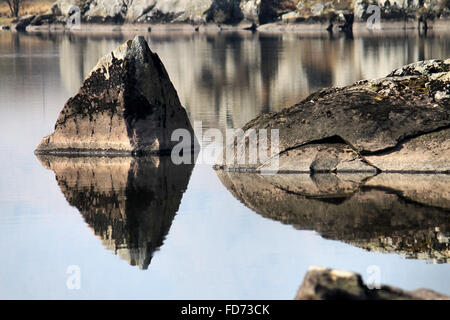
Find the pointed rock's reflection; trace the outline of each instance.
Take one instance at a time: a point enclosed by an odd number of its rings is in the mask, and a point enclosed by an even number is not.
[[[182,196],[188,184],[193,165],[174,165],[169,157],[147,157],[137,158],[127,157],[105,158],[38,156],[44,166],[54,171],[59,186],[70,205],[77,208],[106,248],[112,250],[123,259],[127,260],[131,266],[137,265],[142,269],[147,269],[149,265],[153,254],[162,244],[165,237],[168,233],[172,222],[179,207]]]
[[[450,231],[450,175],[402,174],[382,174],[372,177],[354,174],[334,175],[280,174],[263,176],[258,174],[217,171],[219,178],[231,193],[248,207],[265,217],[290,224],[300,229],[315,230],[326,238],[343,241],[371,251],[400,253],[408,258],[431,260],[438,263],[450,263],[449,243]]]

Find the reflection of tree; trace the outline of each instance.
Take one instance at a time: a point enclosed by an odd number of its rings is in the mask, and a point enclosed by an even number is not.
[[[260,63],[262,88],[262,99],[261,112],[266,113],[271,111],[270,99],[271,95],[271,88],[273,81],[276,77],[278,69],[279,59],[279,53],[282,46],[282,40],[280,36],[265,37],[263,34],[259,38],[261,61]]]
[[[106,247],[113,251],[132,265],[137,265],[142,269],[147,269],[149,265],[154,252],[162,245],[165,237],[168,233],[181,201],[182,196],[187,186],[193,165],[174,166],[169,158],[74,158],[39,156],[40,161],[47,167],[54,171],[60,188],[69,204],[77,208],[83,216],[85,220]]]
[[[351,44],[345,41],[342,46],[340,42],[327,41],[321,37],[314,38],[303,38],[301,39],[304,44],[303,49],[298,53],[301,58],[301,61],[308,61],[308,63],[304,63],[304,70],[305,74],[308,79],[309,87],[311,91],[317,90],[326,87],[333,86],[333,79],[332,75],[334,70],[333,70],[337,53],[334,48],[335,46],[344,47],[346,51],[349,50],[345,47]]]

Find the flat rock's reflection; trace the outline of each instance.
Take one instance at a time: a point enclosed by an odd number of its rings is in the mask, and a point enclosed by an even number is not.
[[[105,246],[133,266],[137,265],[142,269],[147,269],[154,253],[163,243],[165,237],[168,233],[172,222],[177,212],[184,192],[188,184],[193,167],[193,165],[174,165],[169,157],[142,157],[138,158],[126,157],[108,158],[104,157],[72,157],[38,156],[44,166],[54,171],[59,186],[69,204],[77,208],[83,216],[85,220]]]
[[[370,251],[397,253],[411,259],[424,259],[438,263],[450,263],[449,241],[450,237],[450,175],[402,174],[382,174],[372,177],[356,174],[335,175],[331,174],[318,174],[311,176],[307,174],[291,174],[263,175],[248,173],[217,171],[220,180],[232,194],[249,208],[265,217],[292,225],[298,229],[315,230],[326,238],[343,241]]]

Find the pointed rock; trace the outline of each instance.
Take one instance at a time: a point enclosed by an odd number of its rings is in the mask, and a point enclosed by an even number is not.
[[[84,81],[78,93],[67,101],[56,122],[54,133],[44,138],[36,149],[36,153],[41,154],[158,154],[167,153],[179,142],[170,140],[174,129],[187,129],[194,136],[186,111],[181,105],[176,91],[169,78],[168,74],[158,56],[150,50],[147,43],[143,37],[137,36],[134,40],[126,42],[102,58]]]

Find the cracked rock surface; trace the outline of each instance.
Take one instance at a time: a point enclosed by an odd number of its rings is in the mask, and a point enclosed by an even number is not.
[[[218,168],[262,170],[267,167],[274,168],[273,161],[279,161],[279,170],[284,171],[327,171],[331,172],[386,171],[450,172],[450,140],[450,59],[422,61],[399,68],[384,78],[373,80],[364,80],[343,88],[330,88],[321,90],[312,94],[301,102],[280,112],[264,114],[250,121],[243,127],[243,131],[266,129],[279,129],[279,150],[274,155],[280,156],[250,164],[245,157],[252,145],[244,138],[239,139],[234,153],[234,162],[228,163],[221,157],[217,163]],[[271,146],[270,135],[266,146]],[[246,150],[245,154],[236,150]]]
[[[164,67],[158,56],[150,50],[147,43],[143,37],[138,36],[132,40],[126,42],[102,58],[84,81],[78,93],[67,101],[56,122],[54,133],[44,138],[38,146],[36,152],[40,154],[65,154],[69,153],[82,154],[160,154],[170,151],[177,142],[171,142],[171,135],[174,130],[181,128],[193,133],[186,111],[183,107]]]

